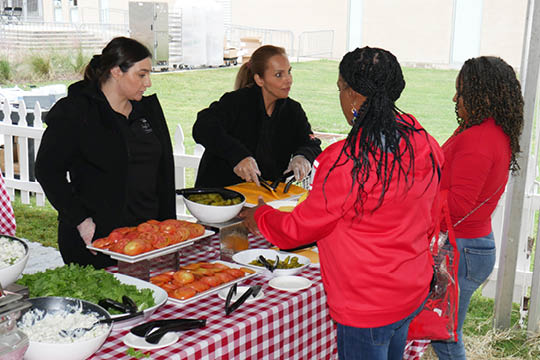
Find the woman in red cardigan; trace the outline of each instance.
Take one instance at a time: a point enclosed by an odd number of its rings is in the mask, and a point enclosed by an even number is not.
[[[462,335],[462,328],[472,294],[488,277],[492,271],[496,258],[495,244],[491,224],[491,216],[505,188],[509,171],[515,172],[519,169],[516,158],[520,150],[519,139],[523,124],[523,100],[519,83],[513,69],[501,59],[496,57],[480,57],[467,60],[456,78],[456,93],[453,100],[456,104],[456,113],[459,126],[443,146],[445,161],[442,171],[441,189],[448,189],[449,208],[452,221],[455,226],[455,233],[460,256],[458,279],[460,290],[458,321],[458,339],[457,343],[431,342],[440,359],[462,360],[466,358]]]
[[[340,63],[337,83],[342,111],[352,128],[346,139],[331,145],[315,160],[313,183],[309,196],[290,213],[284,213],[267,206],[261,201],[258,208],[245,210],[246,224],[254,232],[260,231],[266,239],[281,248],[293,248],[316,241],[319,249],[321,272],[331,316],[338,324],[337,342],[340,360],[355,359],[381,360],[402,358],[409,324],[427,297],[432,276],[432,261],[428,248],[428,231],[432,224],[431,209],[439,187],[437,168],[442,162],[442,151],[436,142],[420,125],[412,115],[404,114],[394,105],[405,85],[400,65],[391,53],[382,49],[365,47],[346,54]]]

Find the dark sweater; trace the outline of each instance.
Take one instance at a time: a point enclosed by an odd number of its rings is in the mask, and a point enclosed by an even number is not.
[[[36,176],[48,199],[58,212],[60,224],[59,229],[59,239],[71,238],[73,248],[84,244],[75,229],[86,217],[92,217],[96,225],[94,239],[106,236],[117,227],[137,225],[126,220],[128,172],[128,160],[129,152],[126,139],[119,126],[118,114],[114,112],[97,86],[82,81],[69,86],[68,96],[58,101],[48,114],[46,120],[48,125],[44,133],[36,160]],[[156,95],[141,99],[137,107],[148,121],[161,146],[161,155],[156,175],[157,179],[158,221],[176,217],[175,201],[174,164],[170,136],[162,110]],[[95,258],[86,249],[79,251],[88,255],[88,259],[73,259],[68,256],[69,262],[96,263]],[[65,253],[71,249],[65,246],[63,256],[66,261]]]
[[[219,101],[214,102],[206,109],[199,112],[193,128],[193,139],[206,148],[201,160],[195,185],[207,187],[232,185],[244,181],[233,172],[234,165],[246,157],[251,156],[255,158],[263,177],[267,180],[274,180],[281,176],[286,169],[292,156],[302,155],[312,162],[321,151],[319,139],[315,138],[305,113],[299,103],[289,98],[277,100],[271,118],[266,114],[261,89],[257,85],[224,94]]]

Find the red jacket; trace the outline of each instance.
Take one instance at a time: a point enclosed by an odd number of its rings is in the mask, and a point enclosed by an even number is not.
[[[424,132],[414,133],[411,139],[415,153],[414,182],[408,191],[402,175],[399,184],[395,173],[381,207],[372,212],[378,201],[381,185],[375,183],[376,176],[373,171],[364,188],[368,193],[362,216],[357,216],[352,206],[356,198],[357,189],[352,190],[351,161],[346,162],[345,166],[335,167],[326,179],[327,174],[337,158],[345,142],[341,141],[328,147],[315,161],[312,190],[306,200],[297,206],[292,213],[284,213],[267,206],[259,207],[254,216],[262,234],[271,242],[281,248],[290,248],[316,241],[319,249],[322,277],[332,318],[341,324],[363,328],[384,326],[404,318],[412,313],[426,297],[432,275],[432,260],[428,250],[428,230],[432,224],[431,209],[438,187],[438,175],[432,173],[431,153],[437,161],[442,162],[442,152],[436,141]],[[403,166],[407,169],[408,157],[403,157]]]
[[[505,185],[508,179],[511,152],[509,138],[495,122],[493,118],[488,118],[482,124],[474,126],[449,138],[443,146],[445,161],[443,168],[441,185],[441,189],[449,189],[448,196],[449,207],[452,223],[456,223],[488,198],[490,199],[475,211],[455,228],[456,238],[475,238],[488,235],[492,231],[491,224],[491,215],[495,209],[500,198],[505,189]]]

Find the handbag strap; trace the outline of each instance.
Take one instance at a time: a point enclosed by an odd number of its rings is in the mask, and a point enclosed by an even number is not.
[[[440,231],[440,216],[445,222],[447,227],[448,235],[448,239],[452,246],[456,249],[457,245],[455,238],[454,230],[452,225],[448,203],[448,190],[446,189],[440,191],[439,196],[438,210],[439,218],[436,223],[436,228],[434,234],[435,239],[433,242],[432,255],[435,256],[438,254],[438,238]]]
[[[471,215],[476,211],[482,206],[486,203],[499,191],[503,185],[502,183],[495,191],[495,192],[481,203],[475,208],[472,210],[461,219],[454,224],[453,227],[455,227],[458,225]]]

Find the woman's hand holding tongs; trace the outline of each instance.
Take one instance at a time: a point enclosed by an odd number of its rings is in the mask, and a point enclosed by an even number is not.
[[[285,172],[286,173],[289,171],[293,171],[296,181],[300,181],[304,179],[308,175],[311,170],[311,164],[304,156],[300,155],[296,155],[291,159],[287,169]]]

